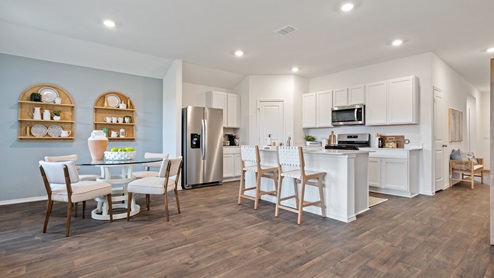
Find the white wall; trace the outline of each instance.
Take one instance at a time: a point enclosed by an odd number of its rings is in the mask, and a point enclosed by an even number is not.
[[[162,115],[163,119],[163,124],[162,128],[163,136],[163,152],[168,153],[171,157],[175,157],[181,155],[181,119],[182,97],[182,60],[175,60],[163,80],[163,104],[162,102],[163,111]]]
[[[259,144],[258,138],[257,115],[257,100],[284,100],[285,126],[285,138],[281,141],[285,143],[287,134],[294,134],[294,112],[293,114],[294,108],[294,75],[256,75],[249,77],[249,85],[248,118],[248,144]],[[263,145],[265,138],[261,138],[261,145]]]
[[[362,126],[351,126],[316,129],[306,129],[305,133],[315,136],[319,141],[328,137],[332,130],[337,134],[342,133],[370,133],[372,139],[371,146],[377,146],[376,133],[388,135],[403,135],[410,140],[412,145],[423,145],[421,164],[419,171],[420,179],[420,194],[434,195],[432,184],[432,110],[433,98],[431,70],[432,60],[432,53],[426,53],[400,59],[353,69],[310,79],[309,87],[311,92],[340,88],[407,76],[414,75],[418,77],[419,81],[420,94],[419,98],[420,108],[419,125],[383,126],[376,126],[372,127]]]
[[[250,83],[250,77],[246,77],[240,82],[234,90],[240,97],[241,120],[240,118],[241,127],[238,131],[238,135],[240,138],[240,144],[249,144],[249,139],[250,123],[249,125],[250,117],[249,112]]]
[[[486,123],[479,122],[479,119],[485,119],[489,117],[489,109],[481,104],[481,93],[465,80],[454,70],[436,56],[434,54],[433,59],[433,85],[443,91],[444,109],[443,114],[445,119],[448,119],[448,109],[452,108],[463,112],[463,142],[449,142],[449,138],[449,134],[445,134],[443,138],[448,138],[446,143],[448,147],[444,149],[445,153],[445,161],[449,161],[449,155],[453,149],[460,149],[474,152],[477,157],[482,157],[486,160],[490,160],[490,155],[488,150],[488,146],[483,146],[481,149],[477,147],[483,143],[482,136],[488,129],[482,132],[481,128],[485,128]],[[471,125],[470,127],[471,133],[468,133],[467,113],[470,109]],[[444,175],[449,177],[449,168],[446,166],[444,170]],[[449,124],[446,120],[445,124]]]
[[[490,169],[490,125],[490,115],[491,111],[490,106],[490,99],[491,97],[490,92],[485,92],[480,94],[480,108],[481,114],[478,125],[479,135],[478,140],[477,153],[484,156],[486,159],[484,160],[485,166],[484,164],[485,169]]]
[[[233,93],[233,90],[224,88],[214,87],[206,85],[202,85],[183,82],[182,87],[183,92],[182,99],[182,107],[191,106],[199,106],[204,107],[206,104],[205,97],[207,91],[212,91],[212,90],[230,93]]]
[[[294,132],[292,135],[288,134],[286,135],[292,137],[291,141],[292,145],[299,145],[304,144],[304,133],[302,127],[302,94],[308,93],[309,87],[309,79],[302,77],[298,76],[294,76],[293,103],[294,101],[293,111],[293,115],[294,119],[293,122],[294,128]]]

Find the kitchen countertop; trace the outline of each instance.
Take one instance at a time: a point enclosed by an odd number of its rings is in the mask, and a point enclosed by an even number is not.
[[[364,148],[360,148],[360,150],[376,151],[380,150],[401,151],[406,151],[421,150],[424,148],[420,146],[409,146],[411,147],[399,148],[380,148],[374,147]]]
[[[303,149],[304,154],[315,154],[336,155],[340,155],[359,154],[368,153],[373,150],[343,150],[327,149],[323,149],[320,148],[316,149]],[[269,149],[260,149],[260,151],[272,152],[276,152],[276,147],[272,147]]]

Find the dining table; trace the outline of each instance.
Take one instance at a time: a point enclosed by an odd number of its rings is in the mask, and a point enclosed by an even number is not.
[[[121,219],[127,217],[127,208],[130,204],[131,209],[130,216],[134,216],[140,212],[140,206],[135,203],[134,194],[129,205],[128,203],[128,198],[127,187],[129,183],[136,179],[132,174],[134,165],[139,165],[162,161],[162,158],[154,158],[148,159],[141,157],[130,160],[104,160],[98,161],[92,160],[84,161],[82,160],[77,162],[76,165],[81,167],[88,166],[100,168],[101,174],[97,181],[107,182],[112,185],[112,210],[125,209],[125,211],[117,213],[113,213],[113,219]],[[91,211],[91,217],[96,220],[110,220],[108,203],[106,197],[102,196],[95,199],[97,203],[97,207]]]

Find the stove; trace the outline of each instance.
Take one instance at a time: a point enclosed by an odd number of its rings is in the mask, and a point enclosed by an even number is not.
[[[329,149],[350,150],[359,150],[359,147],[370,147],[370,134],[338,134],[337,139],[337,144],[335,145],[327,145],[326,144],[325,149]]]

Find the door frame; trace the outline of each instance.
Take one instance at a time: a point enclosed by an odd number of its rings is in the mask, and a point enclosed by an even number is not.
[[[432,155],[432,160],[434,167],[432,167],[432,192],[434,196],[437,190],[436,185],[436,169],[435,165],[436,161],[435,157],[436,149],[435,133],[436,123],[436,119],[435,117],[436,113],[435,109],[435,105],[433,105],[433,109],[432,113],[433,117],[432,128],[433,130],[432,135],[433,133],[432,151],[433,157]],[[451,186],[448,181],[449,181],[449,170],[446,176],[446,164],[450,161],[445,159],[446,155],[445,154],[445,148],[441,148],[443,149],[443,165],[442,169],[443,181],[443,186],[442,190],[446,189]],[[436,86],[433,86],[433,102],[435,101],[434,96],[436,91],[440,93],[443,100],[444,105],[444,91],[440,88]],[[443,145],[447,145],[449,142],[449,135],[443,133],[442,135]],[[444,111],[444,106],[443,109]]]
[[[263,102],[281,102],[283,106],[283,119],[282,134],[281,138],[285,138],[286,118],[287,120],[286,107],[286,100],[284,99],[277,99],[272,98],[268,99],[257,99],[256,102],[256,126],[257,124],[256,133],[256,142],[258,146],[262,147],[260,135],[261,134],[260,125],[260,104]]]

